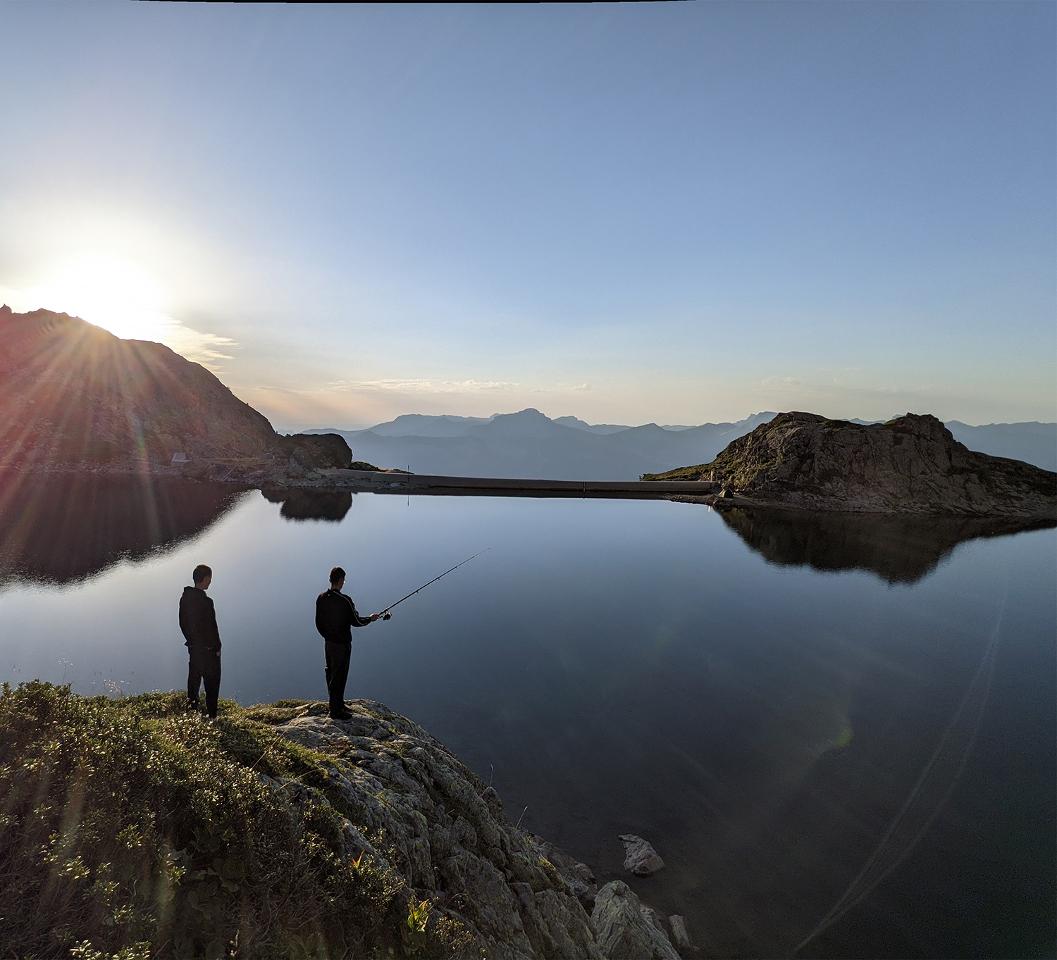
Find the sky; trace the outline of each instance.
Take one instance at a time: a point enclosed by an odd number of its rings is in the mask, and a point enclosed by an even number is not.
[[[605,423],[693,423],[739,419],[755,411],[801,409],[837,417],[885,418],[912,410],[973,423],[1057,418],[1057,5],[1050,3],[691,3],[409,7],[191,4],[15,3],[0,4],[5,82],[0,85],[0,302],[74,313],[123,335],[160,340],[212,368],[234,391],[284,428],[363,426],[409,412],[484,416],[528,407]]]

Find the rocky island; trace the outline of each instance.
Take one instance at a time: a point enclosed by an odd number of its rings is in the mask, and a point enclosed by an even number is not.
[[[786,412],[729,444],[712,462],[642,477],[648,481],[709,481],[718,485],[719,492],[701,499],[719,507],[764,505],[862,513],[985,516],[1031,521],[1057,519],[1057,474],[1025,463],[972,451],[956,440],[942,422],[930,415],[907,414],[882,424],[859,424],[801,412]]]
[[[0,693],[0,951],[3,955],[141,959],[157,957],[424,957],[591,960],[679,960],[662,920],[619,879],[597,889],[591,869],[506,820],[500,797],[421,727],[374,701],[353,701],[349,721],[330,720],[324,704],[296,701],[244,708],[225,700],[215,724],[187,708],[182,694],[155,693],[120,699],[79,697],[66,688],[35,682]],[[686,941],[682,918],[674,917],[672,935]]]

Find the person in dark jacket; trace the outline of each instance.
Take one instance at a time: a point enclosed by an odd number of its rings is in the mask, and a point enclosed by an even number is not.
[[[188,649],[189,661],[187,693],[190,706],[198,708],[200,687],[204,682],[207,712],[210,718],[215,719],[217,715],[217,706],[221,676],[221,642],[212,599],[205,594],[211,583],[212,568],[200,564],[193,571],[194,586],[185,587],[179,604],[179,623]]]
[[[329,698],[329,712],[332,719],[347,719],[352,716],[345,706],[344,693],[348,674],[351,652],[351,627],[363,627],[379,619],[391,619],[391,614],[374,614],[365,618],[359,615],[351,598],[341,592],[347,575],[341,567],[334,567],[330,574],[330,588],[319,595],[316,602],[315,626],[325,642],[326,667],[325,671]]]

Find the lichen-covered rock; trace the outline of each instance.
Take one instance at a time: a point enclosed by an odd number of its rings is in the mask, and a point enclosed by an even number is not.
[[[882,424],[863,425],[800,412],[779,413],[774,419],[730,443],[711,463],[647,476],[657,480],[690,480],[711,477],[734,495],[718,504],[744,500],[815,509],[887,513],[952,514],[1032,519],[1057,517],[1057,474],[1019,461],[973,452],[955,440],[949,430],[934,416],[909,414]]]
[[[567,881],[576,897],[587,910],[592,909],[598,888],[595,876],[590,867],[580,862],[553,844],[533,834],[533,839],[539,848],[542,856],[553,864]]]
[[[332,720],[324,704],[304,704],[275,729],[281,735],[332,757],[328,793],[335,807],[348,819],[347,843],[350,851],[370,850],[405,877],[415,896],[432,901],[436,910],[461,923],[474,939],[466,956],[485,955],[493,960],[528,960],[532,958],[587,958],[594,960],[615,956],[601,950],[583,901],[594,891],[591,870],[549,844],[519,830],[505,819],[499,797],[424,729],[375,701],[351,701],[349,720]],[[615,930],[616,916],[606,929]]]
[[[641,902],[634,892],[622,881],[612,881],[600,889],[596,898],[591,921],[598,944],[605,955],[613,960],[680,960],[679,955],[662,929],[645,913]]]

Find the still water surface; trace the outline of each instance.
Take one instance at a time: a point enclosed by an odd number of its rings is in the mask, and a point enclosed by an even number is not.
[[[490,551],[399,608],[393,620],[356,631],[348,695],[376,698],[420,722],[501,792],[510,818],[558,843],[594,867],[602,881],[622,875],[619,833],[635,832],[652,840],[668,864],[661,874],[631,884],[664,913],[682,913],[705,956],[787,956],[815,930],[801,957],[1045,956],[1054,954],[1057,791],[1057,541],[1053,528],[1006,535],[965,525],[715,513],[702,506],[647,501],[298,495],[280,504],[252,491],[175,482],[144,488],[129,480],[53,479],[5,500],[0,516],[0,666],[6,679],[66,681],[85,693],[175,688],[184,683],[186,656],[175,618],[180,592],[196,562],[209,563],[224,648],[223,695],[247,703],[290,697],[324,697],[322,643],[312,628],[314,601],[334,563],[349,570],[347,589],[364,613],[379,609],[442,570],[487,546]]]

